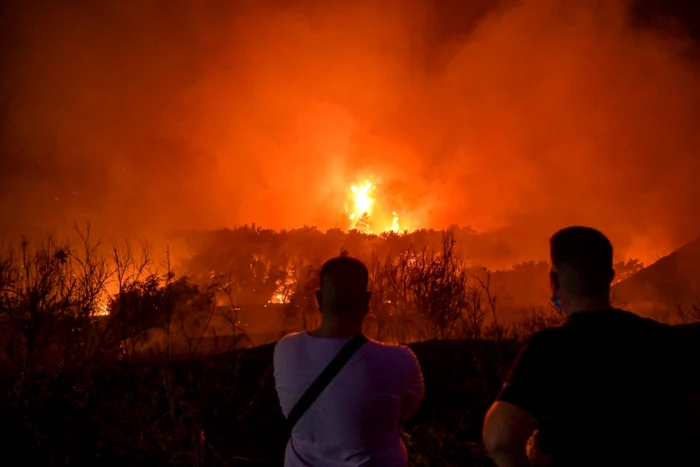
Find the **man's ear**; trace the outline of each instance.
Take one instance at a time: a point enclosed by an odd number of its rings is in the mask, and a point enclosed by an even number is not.
[[[372,293],[368,291],[365,292],[365,297],[363,305],[363,310],[365,314],[369,312],[369,306],[372,295]]]
[[[322,291],[319,289],[318,289],[314,291],[316,301],[320,309],[321,307],[322,309],[323,296]]]

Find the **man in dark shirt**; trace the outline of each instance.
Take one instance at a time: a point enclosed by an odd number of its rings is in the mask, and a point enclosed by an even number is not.
[[[591,228],[571,227],[557,232],[550,240],[552,269],[550,275],[554,304],[568,317],[564,325],[535,334],[524,346],[497,400],[487,414],[484,426],[484,444],[499,467],[531,465],[526,454],[526,443],[536,429],[537,447],[548,466],[568,466],[687,465],[684,459],[689,454],[673,441],[681,420],[677,407],[686,386],[683,375],[694,370],[684,367],[681,357],[683,353],[671,327],[612,307],[609,299],[610,285],[613,278],[612,245],[603,234]]]

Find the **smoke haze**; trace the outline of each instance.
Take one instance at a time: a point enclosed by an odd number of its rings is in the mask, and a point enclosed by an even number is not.
[[[695,44],[678,34],[634,27],[625,4],[607,0],[492,2],[467,7],[451,1],[198,1],[84,2],[47,0],[4,4],[1,85],[0,226],[7,232],[62,229],[84,219],[110,234],[156,236],[173,230],[217,228],[250,223],[276,228],[341,226],[347,185],[370,174],[381,179],[381,202],[396,210],[407,227],[443,228],[455,223],[498,233],[511,247],[514,262],[546,255],[547,238],[555,229],[572,223],[594,225],[609,234],[622,256],[636,256],[648,262],[700,234],[694,201],[700,196],[697,122],[700,98],[697,68],[690,58]]]

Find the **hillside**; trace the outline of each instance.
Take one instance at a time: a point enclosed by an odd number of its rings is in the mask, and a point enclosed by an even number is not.
[[[697,299],[700,295],[700,238],[680,248],[614,286],[612,291],[616,304],[643,311],[650,308],[655,304],[660,306],[671,307],[678,305],[685,306],[697,304]]]

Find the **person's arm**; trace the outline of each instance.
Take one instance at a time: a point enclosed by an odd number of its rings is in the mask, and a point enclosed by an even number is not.
[[[273,352],[273,377],[275,389],[278,395],[280,406],[285,417],[287,416],[282,400],[286,398],[281,389],[281,372],[285,365],[284,357],[285,355],[282,347],[284,347],[284,343],[281,341],[275,345]]]
[[[401,422],[405,421],[412,416],[419,410],[424,398],[425,390],[424,381],[420,365],[416,357],[410,349],[406,348],[407,356],[407,366],[409,373],[405,392],[402,407]]]
[[[483,438],[486,449],[498,467],[517,467],[530,465],[526,451],[527,443],[537,426],[537,418],[544,411],[551,382],[548,372],[554,370],[547,367],[545,355],[537,345],[528,344],[522,350],[515,363],[497,400],[487,412],[483,429]]]
[[[496,401],[488,411],[485,420],[483,434],[484,443],[488,452],[498,467],[527,467],[531,465],[527,455],[526,448],[527,443],[537,426],[536,419],[526,411],[511,403],[503,401]]]

